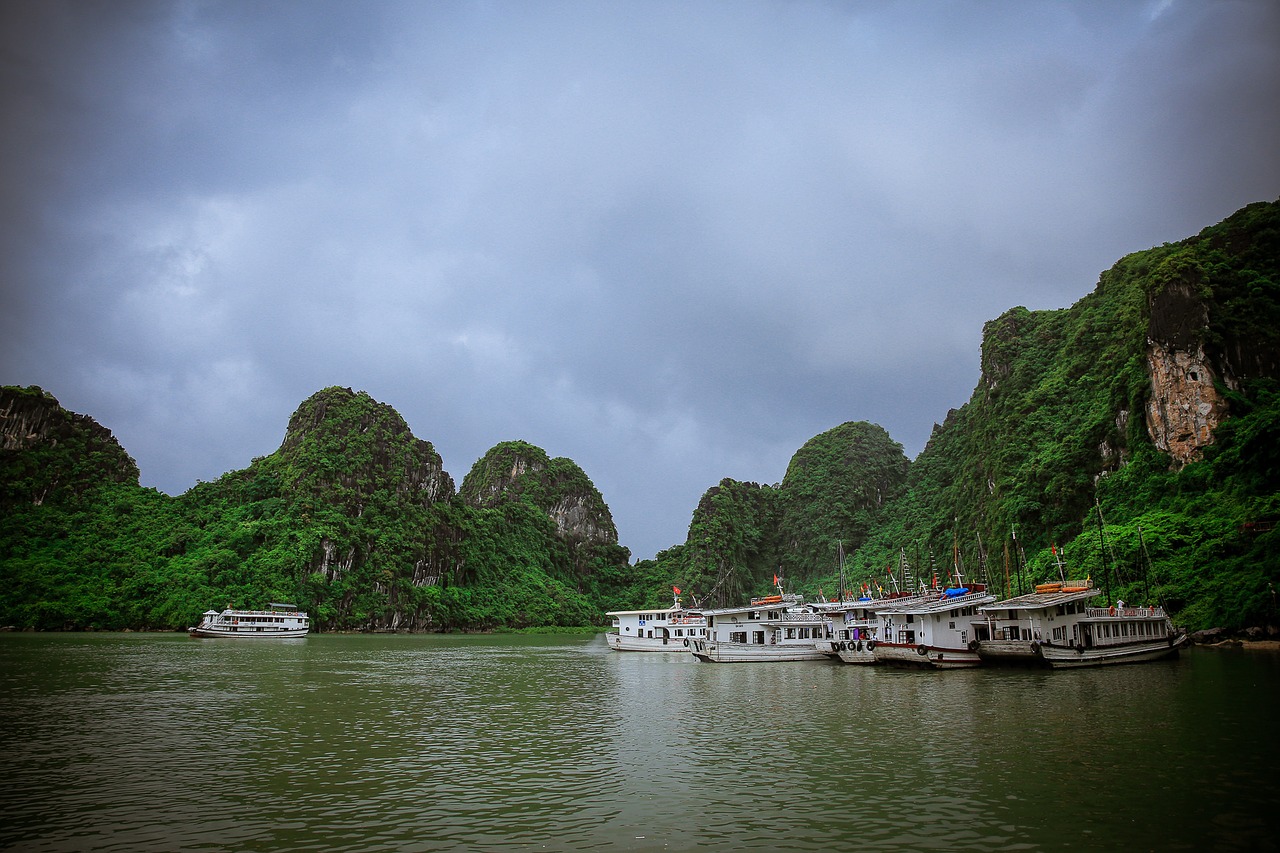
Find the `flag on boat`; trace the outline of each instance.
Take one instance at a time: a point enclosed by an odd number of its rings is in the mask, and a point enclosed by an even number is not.
[[[678,588],[679,587],[673,586],[673,591],[675,595],[680,595],[682,591]]]

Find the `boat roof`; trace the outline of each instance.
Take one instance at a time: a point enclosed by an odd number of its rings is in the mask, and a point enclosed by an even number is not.
[[[652,607],[639,609],[607,611],[605,615],[610,616],[631,615],[655,613],[682,614],[688,616],[701,616],[704,611],[696,609],[692,609],[681,607],[665,606],[667,607]]]
[[[1061,605],[1075,601],[1091,598],[1102,593],[1100,588],[1087,588],[1043,593],[1030,593],[982,606],[981,610],[986,611],[1024,609],[1029,610]]]
[[[756,611],[765,611],[797,609],[810,612],[817,618],[822,619],[823,615],[814,611],[811,607],[804,602],[803,596],[790,594],[784,594],[779,601],[769,601],[755,600],[748,604],[716,609],[706,609],[701,612],[705,615],[718,615]]]
[[[875,609],[879,613],[928,613],[981,604],[987,604],[996,598],[993,594],[983,591],[971,591],[961,595],[950,596],[943,592],[895,601],[888,601]]]

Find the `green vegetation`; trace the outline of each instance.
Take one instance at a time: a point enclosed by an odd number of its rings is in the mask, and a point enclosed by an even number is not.
[[[796,452],[780,485],[723,481],[703,494],[683,542],[632,566],[602,497],[578,465],[521,441],[503,442],[477,461],[457,491],[431,443],[414,438],[396,411],[350,389],[325,388],[298,407],[279,451],[175,498],[139,486],[137,467],[107,430],[86,416],[69,413],[40,388],[0,388],[0,625],[42,629],[181,628],[209,607],[292,599],[309,608],[321,630],[547,630],[554,626],[598,627],[606,610],[665,605],[672,584],[706,607],[768,592],[779,573],[790,591],[836,593],[841,549],[850,583],[880,583],[905,560],[917,582],[961,568],[966,580],[983,579],[1004,595],[1057,576],[1060,555],[1072,577],[1090,576],[1114,599],[1163,603],[1189,628],[1275,624],[1280,562],[1280,202],[1253,204],[1191,239],[1128,255],[1102,274],[1095,290],[1066,310],[1011,309],[984,327],[981,379],[967,405],[949,413],[914,463],[878,425],[851,421],[814,437]]]
[[[5,572],[0,624],[47,629],[182,628],[211,606],[254,606],[269,600],[296,600],[308,607],[319,630],[464,630],[595,625],[625,570],[629,552],[618,546],[606,505],[584,474],[568,460],[547,460],[542,451],[522,443],[498,446],[497,455],[518,447],[547,464],[511,483],[502,483],[485,506],[473,505],[457,494],[432,445],[414,438],[395,410],[349,389],[328,388],[306,400],[291,419],[286,439],[277,452],[173,499],[138,485],[136,469],[102,427],[66,412],[39,389],[2,389],[0,411],[35,410],[24,418],[47,436],[50,423],[60,430],[57,443],[42,440],[2,456],[4,517],[0,525],[0,564]],[[594,528],[559,531],[548,511],[578,495],[594,510]],[[467,479],[483,482],[490,454]]]

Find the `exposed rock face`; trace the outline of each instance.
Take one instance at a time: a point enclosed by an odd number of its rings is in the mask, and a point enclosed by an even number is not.
[[[1216,375],[1205,352],[1204,339],[1209,323],[1209,309],[1199,294],[1205,285],[1205,273],[1199,265],[1179,255],[1174,255],[1163,263],[1155,275],[1165,283],[1148,298],[1149,322],[1146,358],[1151,387],[1146,409],[1147,431],[1156,446],[1170,455],[1175,465],[1179,467],[1201,458],[1204,448],[1212,443],[1214,430],[1227,415],[1227,406],[1214,385],[1215,378],[1230,379]]]
[[[1151,392],[1146,411],[1148,432],[1154,444],[1169,455],[1179,467],[1201,458],[1204,448],[1212,444],[1214,431],[1226,416],[1227,405],[1213,384],[1214,375],[1201,346],[1190,349],[1170,349],[1156,341],[1148,341],[1147,365],[1151,383]]]
[[[279,454],[287,460],[295,460],[309,444],[331,459],[340,458],[353,463],[341,469],[308,472],[315,474],[314,486],[323,490],[335,485],[359,493],[386,487],[387,483],[394,483],[396,493],[425,506],[454,496],[454,482],[443,466],[443,461],[430,442],[414,438],[403,418],[391,406],[375,401],[364,392],[357,393],[349,388],[331,387],[318,392],[303,403],[292,416]]]
[[[475,464],[463,481],[458,495],[475,507],[495,507],[510,499],[524,499],[546,512],[555,525],[558,537],[569,542],[606,545],[617,545],[617,531],[608,508],[599,492],[577,464],[566,458],[550,459],[542,449],[521,440],[498,444]]]
[[[69,412],[51,395],[35,386],[24,388],[0,387],[0,482],[5,483],[6,498],[39,504],[61,493],[77,494],[97,482],[138,483],[139,473],[136,463],[121,447],[111,432],[89,416]]]

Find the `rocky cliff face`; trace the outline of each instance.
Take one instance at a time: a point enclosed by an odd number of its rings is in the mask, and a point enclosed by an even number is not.
[[[323,490],[335,486],[358,493],[393,487],[395,492],[424,506],[453,497],[454,481],[444,469],[442,459],[430,442],[415,438],[404,420],[391,406],[375,401],[364,392],[357,393],[349,388],[331,387],[318,392],[300,405],[291,418],[279,453],[284,460],[298,462],[299,477],[312,480],[312,486]],[[310,465],[308,459],[324,460],[323,466]],[[332,465],[334,459],[341,459],[344,464],[339,468]]]
[[[90,417],[64,410],[55,398],[38,387],[32,386],[26,388],[0,387],[0,482],[3,486],[4,499],[24,501],[39,505],[62,496],[76,496],[98,482],[138,483],[138,466],[118,443],[111,432]]]
[[[1277,218],[1276,204],[1254,204],[1174,248],[1153,270],[1148,281],[1146,363],[1151,385],[1146,407],[1146,424],[1151,441],[1170,456],[1176,468],[1202,458],[1219,425],[1230,415],[1229,402],[1219,388],[1239,391],[1242,380],[1280,376],[1280,315],[1272,275],[1280,250],[1280,238],[1272,221]]]
[[[605,545],[617,545],[617,531],[608,508],[600,494],[579,466],[565,458],[552,459],[540,448],[522,441],[511,441],[497,445],[478,461],[464,479],[458,496],[468,503],[479,508],[499,506],[505,500],[524,499],[545,512],[555,525],[557,536],[566,542]]]

